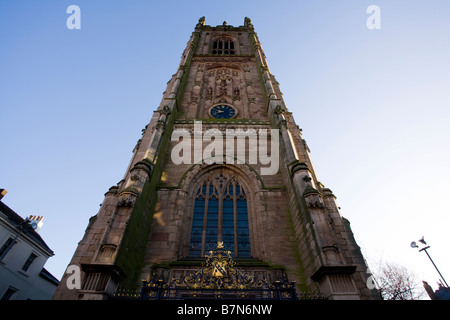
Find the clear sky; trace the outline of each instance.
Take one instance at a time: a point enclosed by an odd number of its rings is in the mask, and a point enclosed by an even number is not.
[[[436,289],[439,276],[424,253],[411,248],[409,243],[423,236],[432,247],[428,251],[446,280],[450,282],[450,258],[447,245],[450,222],[450,4],[449,0],[409,1],[358,0],[346,1],[264,1],[118,1],[95,0],[47,1],[1,0],[0,8],[0,187],[9,191],[2,201],[22,216],[44,215],[44,226],[39,233],[56,254],[47,261],[46,268],[58,278],[62,276],[78,243],[84,234],[89,218],[97,213],[106,191],[122,179],[136,143],[161,99],[167,82],[176,71],[184,48],[200,17],[205,16],[207,25],[242,25],[246,16],[250,17],[264,49],[270,69],[280,84],[286,102],[311,150],[311,156],[320,181],[335,193],[343,216],[350,220],[355,236],[371,267],[375,270],[379,262],[394,262],[405,266]],[[81,30],[68,30],[66,8],[74,3],[81,8]],[[378,5],[381,11],[381,29],[369,30],[366,25],[368,5]]]

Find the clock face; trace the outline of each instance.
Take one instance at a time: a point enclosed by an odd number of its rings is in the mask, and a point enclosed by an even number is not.
[[[221,104],[222,105],[217,105],[213,107],[210,111],[211,116],[218,119],[228,119],[233,118],[236,114],[236,112],[233,107],[229,105]]]

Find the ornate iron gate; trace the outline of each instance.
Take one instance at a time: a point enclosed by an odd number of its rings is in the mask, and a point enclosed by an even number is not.
[[[295,282],[288,283],[284,277],[282,280],[270,283],[266,280],[256,280],[249,273],[243,272],[236,267],[236,263],[231,256],[231,252],[224,249],[223,243],[219,243],[216,250],[209,252],[205,263],[202,268],[188,274],[179,279],[172,279],[171,283],[160,279],[152,279],[149,281],[143,281],[139,299],[144,300],[165,300],[188,299],[243,299],[266,300],[297,300],[298,298],[295,286]]]

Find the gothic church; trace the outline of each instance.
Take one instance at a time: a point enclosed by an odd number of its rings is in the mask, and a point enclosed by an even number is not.
[[[187,44],[176,72],[168,83],[160,103],[134,149],[131,161],[123,179],[107,191],[99,212],[90,219],[85,232],[69,264],[78,266],[81,271],[81,287],[70,290],[67,285],[68,273],[63,277],[53,299],[80,299],[85,300],[116,299],[119,292],[141,289],[142,284],[167,284],[166,288],[184,282],[184,297],[193,298],[189,290],[188,275],[199,274],[199,270],[209,270],[208,286],[203,289],[197,281],[195,296],[217,298],[217,294],[228,294],[233,298],[256,298],[256,283],[267,283],[266,289],[276,283],[285,283],[300,296],[317,295],[325,299],[372,299],[377,298],[367,285],[368,277],[366,263],[352,233],[349,221],[342,217],[332,192],[318,181],[303,134],[285,104],[279,85],[270,71],[262,48],[250,19],[246,17],[242,26],[219,25],[210,27],[202,17],[198,22]],[[253,284],[252,290],[246,291],[246,284]],[[169,296],[150,296],[162,299]]]

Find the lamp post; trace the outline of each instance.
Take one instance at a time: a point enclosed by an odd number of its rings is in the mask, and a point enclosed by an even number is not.
[[[449,286],[440,272],[436,265],[427,251],[428,247],[429,248],[431,247],[429,245],[420,249],[419,252],[423,251],[425,252],[435,268],[439,274],[441,278],[447,287],[448,288]],[[412,248],[419,248],[419,247],[415,241],[414,241],[410,244]],[[427,244],[424,239],[424,237],[423,237],[418,241],[425,245],[427,245]]]

